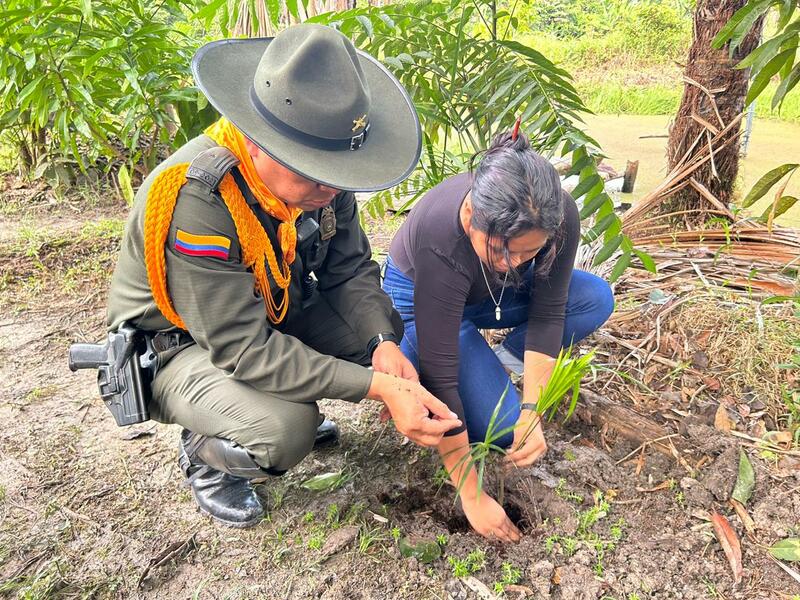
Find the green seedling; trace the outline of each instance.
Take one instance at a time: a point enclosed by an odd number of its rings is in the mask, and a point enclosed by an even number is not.
[[[457,488],[456,496],[460,495],[471,469],[475,468],[477,472],[477,495],[481,495],[487,458],[493,450],[502,455],[508,453],[495,442],[512,432],[517,440],[514,449],[523,446],[536,429],[542,417],[552,420],[567,394],[571,391],[571,397],[565,420],[571,416],[577,404],[581,381],[591,367],[594,351],[580,357],[570,358],[572,347],[561,350],[555,360],[550,378],[544,388],[540,388],[535,410],[536,417],[523,426],[523,430],[518,431],[518,424],[500,427],[508,414],[499,419],[500,411],[509,390],[509,383],[496,405],[490,418],[484,440],[470,444],[469,451],[462,456],[453,468],[454,472],[464,467]],[[503,497],[503,478],[501,472],[498,502],[502,505]]]
[[[390,530],[390,534],[393,540],[396,542],[399,540],[402,534],[400,528],[396,526],[395,526]]]
[[[439,545],[443,547],[447,545],[449,540],[448,541],[448,536],[444,534],[439,534],[436,536],[436,540]]]
[[[452,569],[453,576],[458,578],[468,576],[481,570],[485,564],[485,554],[481,549],[476,549],[468,554],[463,560],[453,556],[448,556],[448,561]]]
[[[339,508],[337,504],[333,503],[328,506],[326,517],[326,524],[330,527],[334,529],[338,528],[340,516],[339,512]]]
[[[499,595],[504,593],[506,586],[518,584],[522,576],[521,571],[508,562],[502,562],[501,569],[502,577],[500,581],[494,583],[494,592]]]
[[[307,548],[314,550],[320,550],[324,543],[325,539],[324,532],[320,531],[316,531],[309,539],[307,543]]]
[[[555,491],[556,495],[563,499],[568,501],[572,501],[578,504],[582,504],[585,498],[581,495],[566,489],[566,481],[564,478],[560,478],[556,487],[554,491]]]

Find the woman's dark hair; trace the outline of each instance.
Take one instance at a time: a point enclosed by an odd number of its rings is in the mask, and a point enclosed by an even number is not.
[[[534,229],[545,231],[549,238],[544,256],[541,252],[535,257],[537,274],[547,274],[556,256],[558,237],[564,213],[561,184],[557,171],[548,160],[531,148],[528,138],[520,131],[514,140],[511,131],[498,135],[488,149],[474,155],[470,162],[470,170],[473,174],[471,193],[472,215],[470,225],[487,234],[487,255],[491,261],[493,255],[490,244],[492,238],[502,241],[506,260],[510,266],[508,244],[510,240]],[[508,273],[513,284],[518,285],[522,282],[515,268]],[[476,169],[473,164],[479,158],[479,162]],[[490,264],[491,271],[495,273],[494,265]]]

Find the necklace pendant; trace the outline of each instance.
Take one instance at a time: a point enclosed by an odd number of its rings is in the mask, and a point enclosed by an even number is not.
[[[498,306],[497,305],[495,312],[495,316],[497,321],[500,321],[501,319],[501,308]]]

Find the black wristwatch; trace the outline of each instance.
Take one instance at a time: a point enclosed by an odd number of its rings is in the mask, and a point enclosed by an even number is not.
[[[398,340],[394,333],[379,333],[374,337],[370,340],[367,346],[367,353],[370,358],[371,359],[374,352],[378,346],[382,343],[386,341],[390,341],[396,344],[398,343]]]

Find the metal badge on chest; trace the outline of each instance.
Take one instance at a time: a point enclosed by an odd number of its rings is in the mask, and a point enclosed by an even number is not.
[[[322,211],[320,217],[320,232],[321,240],[325,241],[331,239],[336,233],[336,218],[334,210],[331,206],[327,206]]]

